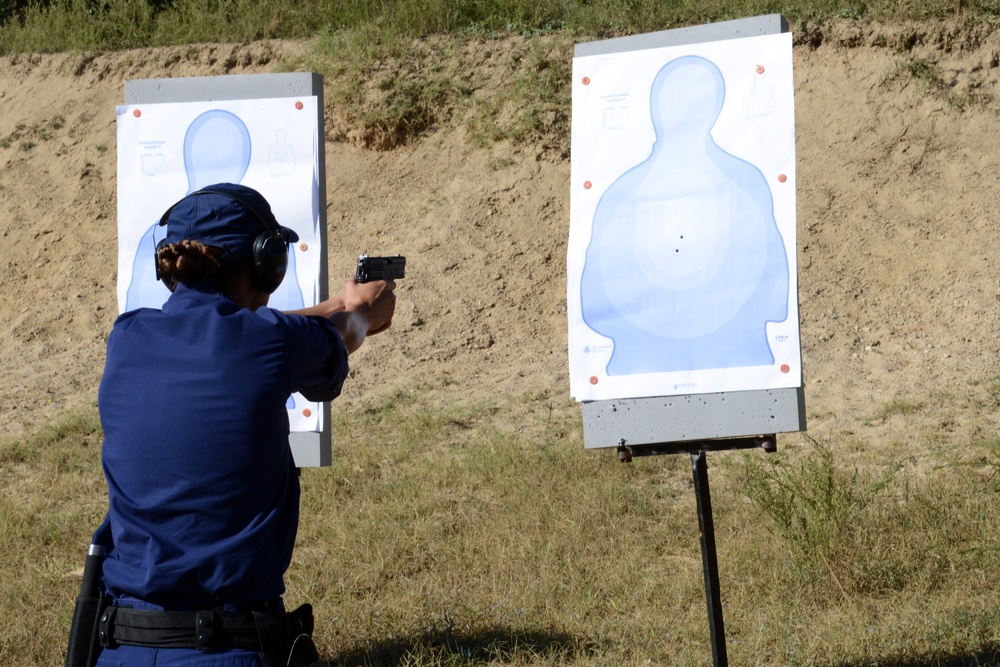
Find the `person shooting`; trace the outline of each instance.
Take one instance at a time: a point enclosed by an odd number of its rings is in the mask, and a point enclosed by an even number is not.
[[[265,197],[249,187],[222,183],[193,192],[169,208],[159,221],[167,236],[155,247],[156,275],[173,292],[161,309],[142,308],[121,314],[111,332],[97,401],[103,430],[102,463],[108,486],[108,514],[92,540],[105,550],[101,585],[104,602],[97,621],[98,665],[223,664],[236,667],[307,664],[319,658],[310,639],[312,620],[308,604],[289,613],[283,605],[283,576],[291,560],[299,517],[299,479],[288,441],[287,396],[296,391],[315,402],[336,399],[348,374],[348,357],[370,336],[390,328],[395,307],[394,280],[348,281],[340,295],[299,311],[283,312],[267,307],[269,298],[284,278],[289,244],[297,240],[296,233],[278,224]]]

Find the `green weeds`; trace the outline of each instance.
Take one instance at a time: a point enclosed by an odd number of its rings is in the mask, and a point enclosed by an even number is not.
[[[0,149],[6,149],[14,145],[21,151],[26,152],[36,147],[38,143],[51,141],[65,125],[65,119],[61,116],[55,116],[44,121],[31,125],[24,123],[18,123],[10,133],[0,139]]]
[[[347,126],[366,147],[384,150],[404,145],[441,126],[455,123],[467,125],[474,141],[484,147],[499,141],[524,146],[535,142],[544,150],[566,155],[569,149],[569,82],[572,57],[571,42],[563,35],[532,40],[516,39],[504,50],[478,36],[458,41],[429,40],[422,42],[398,35],[388,38],[383,32],[367,29],[356,32],[324,31],[316,40],[313,54],[305,64],[310,69],[329,73],[326,83],[334,114],[331,124],[336,128]],[[470,63],[481,62],[485,49],[496,49],[486,75],[481,68],[470,67]]]
[[[869,424],[876,423],[882,423],[897,415],[904,416],[918,413],[924,408],[924,404],[920,402],[904,399],[890,400],[882,406],[865,422]]]
[[[943,100],[951,107],[958,111],[964,111],[972,107],[983,107],[992,101],[993,95],[983,88],[981,79],[974,76],[967,81],[956,78],[953,73],[946,72],[932,59],[911,55],[897,63],[896,71],[887,78],[886,83],[894,81],[904,84],[912,83],[921,96]]]
[[[746,491],[756,508],[769,518],[772,532],[782,540],[803,584],[824,583],[818,588],[852,601],[860,597],[908,591],[924,594],[942,589],[956,570],[975,571],[1000,566],[1000,542],[991,537],[982,542],[980,536],[990,535],[1000,524],[992,509],[1000,500],[992,482],[997,462],[986,474],[970,475],[969,464],[942,467],[931,476],[912,472],[901,462],[892,461],[857,463],[847,467],[835,460],[832,446],[809,438],[810,455],[791,461],[779,454],[763,463],[748,457],[746,464]],[[984,443],[983,448],[995,457],[996,443]]]
[[[806,438],[812,447],[812,455],[793,462],[785,461],[781,454],[768,458],[765,464],[748,457],[746,472],[746,491],[758,509],[772,520],[777,535],[784,540],[797,566],[814,574],[832,561],[851,561],[856,554],[848,553],[851,547],[864,537],[859,533],[864,517],[876,503],[881,506],[882,496],[900,469],[899,465],[890,465],[878,475],[862,474],[858,469],[846,474],[835,467],[833,451],[829,446],[811,438]],[[881,586],[876,582],[858,582],[852,585],[853,589],[879,590]]]
[[[780,12],[792,22],[899,18],[915,20],[955,16],[967,21],[993,21],[999,10],[995,2],[964,3],[951,0],[924,0],[912,4],[881,0],[811,0],[777,3],[758,0],[724,0],[666,3],[655,0],[612,0],[600,3],[583,0],[510,0],[391,2],[380,0],[350,0],[338,3],[319,0],[231,0],[223,3],[210,0],[50,0],[46,2],[0,1],[0,53],[111,50],[206,42],[240,42],[262,39],[300,39],[326,32],[375,31],[387,36],[416,37],[448,33],[483,39],[499,34],[529,37],[559,33],[599,38],[642,33],[682,26]]]
[[[474,139],[483,147],[501,141],[522,144],[532,143],[566,156],[569,151],[570,72],[572,60],[572,43],[564,38],[543,43],[536,40],[525,45],[525,51],[514,56],[518,66],[511,73],[510,81],[491,94],[476,97],[469,125]]]

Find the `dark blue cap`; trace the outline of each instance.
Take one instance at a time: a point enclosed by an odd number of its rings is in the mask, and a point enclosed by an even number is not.
[[[224,259],[235,262],[250,258],[253,252],[254,240],[263,232],[285,230],[284,237],[287,242],[297,242],[299,237],[294,231],[281,227],[274,216],[266,199],[254,189],[239,184],[221,183],[203,188],[185,197],[171,207],[162,217],[159,224],[167,226],[166,243],[176,243],[186,239],[200,242],[207,246],[214,246],[224,249]]]

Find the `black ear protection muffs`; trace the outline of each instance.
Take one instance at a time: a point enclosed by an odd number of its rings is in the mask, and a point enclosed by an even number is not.
[[[287,270],[289,237],[287,230],[266,219],[245,201],[233,194],[209,189],[203,189],[190,194],[170,207],[162,216],[157,226],[165,226],[173,209],[181,202],[191,197],[207,194],[214,194],[224,196],[234,200],[243,206],[246,211],[260,221],[265,230],[254,239],[252,250],[252,283],[253,287],[267,294],[272,294],[282,282]],[[161,275],[156,257],[160,249],[166,245],[166,238],[156,244],[154,255],[156,278],[162,281],[172,292],[176,287],[174,281],[168,277]]]

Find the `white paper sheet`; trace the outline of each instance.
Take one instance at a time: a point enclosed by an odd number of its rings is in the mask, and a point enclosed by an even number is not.
[[[794,123],[791,34],[772,35],[574,58],[570,234],[567,257],[570,393],[581,401],[708,393],[801,386],[801,361],[797,306]]]
[[[167,232],[156,224],[166,209],[188,193],[219,182],[239,183],[257,190],[268,200],[279,223],[296,231],[300,240],[290,249],[288,271],[282,284],[270,298],[269,306],[286,311],[318,303],[321,252],[319,222],[317,103],[314,96],[227,101],[127,105],[117,107],[118,159],[118,304],[120,313],[140,307],[160,307],[170,293],[154,276],[154,246]],[[294,393],[287,406],[292,432],[322,431],[322,407]]]

